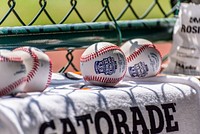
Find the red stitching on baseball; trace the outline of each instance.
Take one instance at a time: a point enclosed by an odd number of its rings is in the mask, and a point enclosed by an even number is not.
[[[83,77],[85,81],[95,81],[105,83],[117,83],[124,78],[123,77],[123,76],[119,78],[109,78],[105,77],[93,76],[85,76]]]
[[[52,63],[50,59],[49,64],[49,70],[48,79],[44,89],[46,89],[49,85],[51,81],[52,73]]]
[[[23,83],[27,81],[27,77],[22,77],[22,78],[18,80],[4,88],[3,87],[0,91],[0,96],[7,95],[8,94],[17,87]]]
[[[119,47],[117,46],[107,46],[102,48],[99,50],[99,51],[91,53],[91,54],[85,56],[80,58],[81,63],[82,62],[86,62],[96,58],[97,57],[103,54],[112,50],[118,50],[122,52],[123,53]]]
[[[27,78],[27,82],[31,82],[29,81],[33,78],[37,71],[39,67],[39,61],[37,55],[33,52],[31,52],[28,48],[20,47],[21,48],[17,48],[14,50],[19,50],[24,51],[29,53],[33,59],[33,66],[30,72],[28,73]]]
[[[7,57],[0,55],[0,61],[3,62],[16,62],[16,61],[20,62],[24,61],[19,57]]]
[[[136,58],[137,57],[147,48],[154,47],[154,48],[156,47],[152,44],[146,44],[142,46],[140,48],[134,52],[129,56],[125,59],[127,59],[127,62],[129,62]]]

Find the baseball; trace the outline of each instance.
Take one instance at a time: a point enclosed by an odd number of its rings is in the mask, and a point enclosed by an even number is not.
[[[25,47],[20,47],[13,50],[13,52],[17,55],[21,57],[26,67],[27,71],[27,81],[26,85],[24,89],[25,92],[42,92],[50,84],[52,72],[52,64],[50,59],[47,54],[46,54],[42,51],[39,49],[34,47],[24,46]]]
[[[127,63],[127,67],[126,76],[136,78],[140,78],[151,77],[156,75],[160,72],[162,60],[160,52],[158,51],[153,43],[145,39],[133,39],[126,42],[120,47],[121,49],[124,53],[126,57]]]
[[[99,42],[94,44],[93,44],[86,49],[81,56],[80,61],[80,66],[81,72],[85,81],[95,85],[106,86],[113,86],[117,84],[118,82],[122,80],[125,75],[126,71],[126,59],[124,54],[119,47],[111,43],[107,42]]]
[[[14,55],[11,51],[7,50],[0,50],[0,78],[1,76],[0,85],[0,96],[1,96],[23,92],[23,90],[25,86],[27,78],[26,75],[26,69],[21,58]]]

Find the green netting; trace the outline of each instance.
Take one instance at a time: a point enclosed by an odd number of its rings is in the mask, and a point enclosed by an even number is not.
[[[179,4],[184,1],[172,0],[91,0],[50,0],[9,0],[0,1],[0,48],[7,49],[13,49],[20,46],[33,46],[45,50],[54,50],[58,48],[67,48],[72,57],[73,48],[74,49],[90,46],[93,43],[101,41],[106,41],[114,43],[118,45],[127,40],[135,38],[145,38],[152,41],[171,40],[172,38],[173,27],[176,20],[176,15],[178,14]],[[72,60],[68,63],[71,64]]]

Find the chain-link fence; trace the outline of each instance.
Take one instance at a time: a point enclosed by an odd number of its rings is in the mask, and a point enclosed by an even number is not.
[[[123,20],[127,20],[151,18],[165,18],[172,17],[173,13],[177,11],[177,2],[173,0],[170,1],[166,0],[140,0],[139,2],[135,0],[95,0],[97,1],[82,0],[76,1],[78,0],[59,0],[55,1],[39,0],[29,1],[31,0],[22,1],[24,0],[10,0],[6,1],[1,1],[0,7],[1,9],[0,20],[0,24],[4,26],[9,25],[17,25],[28,26],[36,24],[60,24],[76,22],[82,23],[86,22],[109,21],[117,20],[115,21]],[[69,18],[73,15],[73,20]],[[12,22],[6,22],[7,20]],[[45,20],[45,23],[41,22]],[[12,16],[12,18],[8,17]]]
[[[69,56],[73,57],[72,51],[78,48],[85,47],[99,41],[108,41],[119,45],[124,41],[135,38],[144,38],[152,40],[150,41],[165,40],[171,40],[173,28],[178,10],[181,1],[171,0],[97,0],[93,1],[87,0],[58,0],[54,1],[46,0],[5,0],[0,2],[0,48],[9,49],[13,49],[20,46],[31,46],[46,50],[54,50],[57,48],[67,48]],[[73,62],[70,60],[69,64]]]

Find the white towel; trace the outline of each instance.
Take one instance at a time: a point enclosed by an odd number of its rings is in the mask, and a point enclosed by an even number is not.
[[[82,77],[73,80],[65,77],[60,74],[54,74],[53,76],[51,85],[42,93],[28,93],[29,96],[24,98],[10,97],[2,97],[0,100],[0,132],[4,134],[37,134],[48,134],[53,133],[57,134],[68,133],[76,134],[121,133],[127,134],[131,133],[148,134],[146,133],[179,134],[199,134],[200,130],[199,94],[198,91],[200,87],[198,79],[191,77],[169,76],[160,76],[139,80],[135,80],[127,78],[114,87],[103,87],[91,85],[83,81]]]

